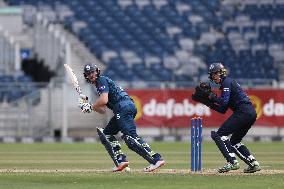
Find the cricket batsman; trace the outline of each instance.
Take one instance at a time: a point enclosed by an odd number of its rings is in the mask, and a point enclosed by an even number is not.
[[[126,158],[126,155],[121,151],[121,146],[115,136],[119,132],[123,133],[122,138],[128,147],[149,162],[151,164],[143,170],[146,172],[150,172],[155,170],[164,165],[165,165],[165,161],[162,159],[160,154],[152,151],[149,145],[137,134],[134,119],[137,113],[137,110],[133,101],[129,95],[110,78],[102,75],[100,75],[100,69],[96,65],[88,64],[84,66],[84,76],[87,82],[96,87],[99,97],[95,103],[91,104],[85,95],[80,95],[79,102],[79,106],[83,113],[90,113],[95,111],[101,114],[105,113],[107,107],[113,111],[114,115],[104,129],[102,128],[97,128],[98,135],[101,142],[109,154],[115,165],[113,169],[114,172],[123,170],[128,167],[129,163]]]
[[[248,96],[237,82],[233,79],[227,76],[227,71],[221,63],[212,63],[209,68],[209,79],[213,82],[220,85],[221,94],[219,97],[211,91],[211,87],[209,83],[201,82],[200,85],[195,88],[195,92],[192,96],[192,99],[204,104],[210,108],[224,115],[229,108],[234,112],[220,127],[217,131],[211,131],[211,137],[225,158],[227,162],[223,167],[219,168],[218,172],[223,173],[239,169],[240,167],[239,163],[236,158],[236,155],[248,165],[248,167],[242,171],[245,173],[253,173],[261,170],[259,163],[244,144],[240,142],[254,123],[255,123],[257,115],[255,110]]]

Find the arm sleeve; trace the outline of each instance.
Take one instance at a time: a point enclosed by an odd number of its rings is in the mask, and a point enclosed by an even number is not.
[[[215,99],[213,104],[211,104],[210,108],[220,113],[225,114],[228,109],[228,106],[231,93],[231,84],[230,80],[228,81],[225,80],[223,84],[222,89],[221,96]]]
[[[217,104],[211,103],[213,104],[210,104],[209,108],[214,110],[222,114],[225,114],[228,109],[228,106],[222,106]]]
[[[221,96],[216,98],[215,103],[219,105],[219,106],[226,107],[228,106],[231,93],[231,84],[232,83],[228,82],[225,81],[222,88],[223,88],[221,94]]]
[[[107,78],[101,77],[100,77],[98,81],[98,90],[99,94],[104,93],[108,93],[109,92],[109,88],[108,83],[106,79]]]

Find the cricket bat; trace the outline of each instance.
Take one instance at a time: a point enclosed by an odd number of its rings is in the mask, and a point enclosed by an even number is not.
[[[65,64],[64,65],[65,69],[67,73],[67,74],[71,80],[75,88],[75,89],[80,96],[82,93],[81,89],[79,85],[78,80],[73,70],[69,65]]]

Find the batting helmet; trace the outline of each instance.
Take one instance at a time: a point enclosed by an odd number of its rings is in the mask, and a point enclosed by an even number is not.
[[[88,83],[94,83],[90,81],[88,77],[88,75],[94,72],[96,72],[96,77],[97,79],[100,75],[100,69],[95,65],[90,64],[86,64],[84,67],[84,71],[83,74],[85,78]]]

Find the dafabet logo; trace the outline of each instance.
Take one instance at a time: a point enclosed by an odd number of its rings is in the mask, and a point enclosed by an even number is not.
[[[170,119],[174,117],[189,116],[193,116],[193,115],[210,117],[214,111],[209,108],[201,103],[192,103],[187,99],[183,99],[181,102],[169,97],[168,99],[162,102],[157,101],[157,99],[153,98],[149,99],[146,103],[142,103],[139,97],[133,95],[132,98],[133,99],[137,109],[137,114],[134,120],[138,120],[142,115],[150,117],[154,117],[155,116],[159,117],[163,117],[167,119]],[[270,98],[265,104],[260,97],[254,95],[250,95],[249,97],[252,103],[255,108],[257,115],[257,120],[262,116],[268,116],[266,117],[277,116],[284,116],[284,103],[276,102],[276,98]]]
[[[212,115],[210,109],[206,106],[200,103],[195,104],[191,103],[188,99],[185,99],[181,102],[177,102],[175,99],[171,98],[168,99],[164,102],[157,102],[157,100],[153,98],[148,102],[144,104],[142,104],[140,99],[136,96],[131,96],[137,108],[137,116],[136,114],[135,120],[137,120],[143,115],[151,117],[157,116],[160,117],[164,117],[168,119],[170,119],[174,117],[187,116],[197,115],[198,116],[208,116]]]

